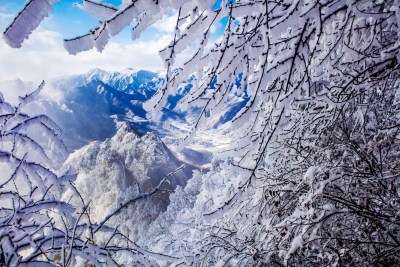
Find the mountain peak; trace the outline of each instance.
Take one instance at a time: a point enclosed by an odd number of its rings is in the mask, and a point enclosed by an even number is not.
[[[99,68],[94,68],[90,70],[86,73],[86,76],[90,76],[88,77],[95,75],[103,74],[105,73],[109,74],[106,71]]]
[[[135,196],[140,192],[147,192],[159,184],[161,180],[182,165],[156,135],[152,132],[141,137],[137,134],[134,127],[125,121],[117,123],[118,131],[112,138],[108,138],[103,142],[96,141],[89,144],[71,154],[65,164],[65,169],[70,168],[78,174],[75,185],[78,191],[84,195],[91,204],[91,219],[95,222],[101,221],[104,215],[109,213],[118,208],[119,203],[123,203]],[[121,225],[121,230],[134,236],[145,231],[149,223],[155,219],[159,213],[166,210],[169,203],[168,192],[160,192],[160,193],[130,206],[122,213],[116,215],[109,223]],[[163,185],[163,189],[173,190],[177,185],[184,186],[192,174],[193,166],[187,165],[184,169],[172,176],[170,183]],[[71,191],[64,194],[64,199],[70,199]]]
[[[140,137],[142,136],[134,126],[130,123],[126,121],[116,121],[117,136],[119,132],[119,134],[132,133],[133,133],[137,136]]]
[[[127,68],[125,69],[119,73],[123,74],[128,75],[129,75],[139,72],[140,70],[133,68]]]
[[[157,80],[161,79],[158,74],[150,71],[144,70],[140,70],[132,68],[128,68],[120,72],[109,72],[98,68],[90,70],[81,77],[87,82],[97,80],[102,82],[112,87],[117,89],[119,91],[123,91],[128,93],[132,93],[143,87],[153,87],[157,84]]]

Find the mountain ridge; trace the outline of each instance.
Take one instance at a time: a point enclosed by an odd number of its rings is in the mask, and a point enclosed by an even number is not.
[[[70,169],[78,175],[74,185],[80,193],[86,196],[85,201],[90,202],[91,216],[92,222],[101,221],[105,215],[110,213],[118,207],[119,203],[123,203],[141,192],[146,192],[158,185],[160,181],[170,173],[174,171],[184,163],[177,159],[162,141],[155,133],[140,134],[129,122],[118,122],[117,126],[118,130],[114,136],[103,141],[94,141],[71,154],[64,165],[64,169]],[[169,191],[163,191],[149,198],[129,206],[126,212],[119,214],[112,220],[111,224],[119,224],[124,232],[134,235],[145,231],[149,223],[158,217],[159,213],[166,210],[169,203]],[[162,188],[166,190],[172,190],[179,186],[184,186],[191,177],[195,167],[186,163],[184,168],[170,177],[170,183],[165,183]],[[73,191],[67,191],[64,195],[64,199],[69,199]],[[72,201],[80,202],[79,198]]]
[[[116,123],[120,121],[127,121],[136,126],[140,133],[155,132],[172,148],[175,153],[180,154],[179,158],[187,160],[195,164],[201,165],[208,164],[212,157],[211,152],[207,151],[210,147],[215,146],[215,141],[208,137],[206,141],[202,147],[193,146],[182,151],[179,146],[180,140],[186,136],[201,112],[201,108],[194,106],[189,106],[187,110],[182,110],[178,103],[189,92],[195,77],[191,76],[188,80],[177,86],[175,95],[168,96],[165,105],[159,114],[151,114],[144,107],[144,103],[152,97],[164,84],[163,74],[144,70],[128,69],[117,72],[104,71],[98,68],[83,74],[57,78],[48,82],[42,95],[32,109],[36,113],[45,113],[55,121],[63,130],[63,137],[64,141],[71,152],[95,140],[103,141],[107,138],[111,138],[116,132]],[[227,100],[224,106],[215,117],[209,119],[212,130],[229,121],[247,102],[249,98],[245,93],[244,96],[235,96]],[[21,81],[15,82],[15,86],[21,87]],[[49,98],[52,94],[57,96]]]

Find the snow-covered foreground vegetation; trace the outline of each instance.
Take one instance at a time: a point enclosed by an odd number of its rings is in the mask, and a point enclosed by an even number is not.
[[[85,264],[110,265],[162,265],[247,266],[251,265],[290,266],[395,266],[400,264],[400,153],[400,92],[399,83],[400,35],[400,3],[396,0],[292,0],[266,1],[123,0],[119,7],[99,1],[85,0],[83,6],[87,12],[100,18],[100,25],[86,35],[65,41],[65,49],[72,55],[93,48],[102,51],[109,38],[131,24],[133,40],[165,14],[176,11],[178,15],[173,41],[160,54],[166,64],[166,76],[142,107],[148,120],[162,126],[167,122],[185,134],[176,136],[176,149],[209,147],[206,141],[218,136],[222,150],[215,151],[209,172],[194,169],[192,178],[186,181],[181,164],[153,134],[135,135],[128,124],[123,124],[112,139],[90,144],[73,154],[63,167],[72,166],[70,173],[57,173],[65,148],[60,140],[56,125],[46,116],[31,117],[23,112],[24,105],[38,93],[21,99],[22,104],[14,108],[1,99],[2,116],[1,145],[2,168],[10,170],[1,177],[1,263],[8,265],[38,262],[57,265]],[[3,34],[11,47],[19,47],[50,10],[54,0],[32,0]],[[188,46],[195,47],[191,59],[180,68],[175,69],[174,58]],[[210,29],[222,21],[226,24],[223,36],[210,48]],[[141,212],[152,203],[158,203],[166,211],[159,215]],[[166,110],[170,114],[188,114],[180,124],[165,119]],[[237,97],[246,99],[245,106],[226,112]],[[49,144],[36,135],[35,126],[42,128]],[[167,194],[165,190],[169,193],[169,204],[159,193]]]
[[[135,132],[134,128],[125,122],[118,125],[118,131],[113,137],[102,142],[93,142],[70,155],[65,164],[64,169],[71,168],[73,173],[78,173],[75,183],[75,187],[90,205],[90,211],[92,222],[100,222],[106,215],[111,213],[123,203],[134,197],[141,191],[148,191],[157,186],[163,178],[183,165],[186,165],[183,169],[170,177],[170,183],[162,188],[166,190],[173,190],[177,185],[185,186],[194,168],[176,159],[162,141],[153,132],[142,136]],[[148,229],[148,224],[156,218],[160,212],[165,211],[169,203],[168,191],[165,191],[126,208],[122,213],[110,220],[111,225],[118,225],[121,232],[136,239]],[[64,193],[62,200],[69,201],[73,196],[74,192],[70,190]],[[80,199],[75,197],[74,206],[79,205]]]

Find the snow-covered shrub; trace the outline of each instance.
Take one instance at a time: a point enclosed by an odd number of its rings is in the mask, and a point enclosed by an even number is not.
[[[25,107],[38,95],[44,84],[43,82],[36,91],[19,99],[20,103],[16,106],[7,103],[0,91],[0,189],[1,203],[0,215],[1,219],[0,226],[1,238],[0,255],[0,264],[15,265],[40,261],[52,261],[54,253],[60,254],[63,246],[69,244],[67,232],[57,228],[56,221],[63,221],[68,224],[73,224],[77,220],[72,215],[75,209],[67,203],[60,201],[61,195],[64,189],[76,177],[67,173],[59,174],[55,171],[54,167],[65,159],[66,149],[60,138],[60,131],[56,124],[45,115],[31,116],[23,112]],[[40,142],[40,136],[34,137],[37,132],[41,133],[48,144]]]
[[[195,106],[201,108],[200,115],[190,123],[194,126],[185,141],[190,143],[199,129],[205,129],[224,106],[229,95],[245,93],[251,98],[246,105],[231,121],[231,127],[224,132],[232,137],[231,147],[221,156],[223,169],[214,169],[212,177],[205,175],[191,212],[197,223],[187,223],[185,216],[177,216],[176,224],[186,223],[188,235],[183,244],[189,254],[177,256],[181,246],[167,248],[171,255],[184,259],[187,264],[228,265],[262,264],[289,265],[339,265],[364,264],[381,265],[398,264],[399,251],[398,188],[398,141],[399,119],[398,108],[400,39],[398,34],[400,25],[400,4],[398,0],[263,0],[214,1],[182,0],[151,0],[123,1],[119,7],[94,1],[84,0],[83,4],[87,11],[101,18],[100,26],[84,36],[65,41],[66,50],[73,54],[96,47],[100,52],[109,38],[133,22],[132,38],[137,39],[140,33],[169,12],[176,11],[178,15],[173,41],[160,54],[165,61],[167,70],[166,83],[145,106],[155,114],[164,108],[169,95],[175,95],[179,84],[193,73],[193,86],[188,94],[180,100],[176,107],[183,110]],[[29,14],[37,12],[35,8],[26,8],[6,31],[5,36],[10,45],[17,47],[44,16],[34,16],[26,29],[20,22]],[[190,60],[178,71],[173,71],[175,56],[191,44],[197,47]],[[211,27],[225,20],[226,24],[224,32],[216,44],[209,45]]]
[[[89,204],[85,195],[80,194],[75,185],[76,176],[68,171],[60,173],[58,169],[67,156],[67,150],[60,138],[61,131],[51,119],[44,115],[31,116],[23,112],[25,107],[39,94],[44,85],[44,81],[35,92],[20,98],[20,104],[14,106],[6,102],[0,92],[0,265],[15,266],[22,264],[72,265],[81,265],[88,263],[99,265],[116,265],[116,260],[123,260],[126,253],[130,254],[130,262],[141,262],[145,264],[151,264],[147,257],[147,253],[119,231],[117,226],[111,227],[105,227],[106,222],[111,219],[122,210],[136,201],[147,198],[161,189],[165,182],[170,179],[174,172],[168,174],[160,181],[152,183],[143,191],[136,190],[135,194],[130,195],[110,210],[104,211],[102,219],[96,222],[92,219],[88,208]],[[68,199],[62,199],[64,192],[68,190]],[[80,200],[77,202],[71,202],[72,198]]]
[[[291,149],[291,153],[278,156],[284,158],[269,171],[264,171],[263,187],[265,199],[260,206],[269,213],[260,212],[261,224],[269,226],[258,230],[259,234],[265,236],[264,248],[269,254],[282,258],[289,264],[358,265],[369,263],[375,266],[398,265],[400,261],[398,252],[400,235],[399,230],[400,219],[399,214],[399,152],[400,139],[398,95],[399,83],[397,79],[400,70],[396,67],[383,70],[367,79],[374,82],[352,97],[338,110],[334,120],[327,128],[317,131],[312,128],[303,136],[302,141],[284,140],[280,145]]]

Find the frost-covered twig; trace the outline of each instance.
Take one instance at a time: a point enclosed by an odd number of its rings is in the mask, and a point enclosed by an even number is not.
[[[93,232],[95,233],[100,230],[103,225],[111,218],[117,214],[123,209],[127,207],[129,205],[139,200],[150,196],[158,191],[162,190],[161,187],[165,184],[163,183],[169,182],[169,179],[176,173],[181,170],[185,167],[185,163],[178,168],[174,171],[170,173],[160,181],[158,185],[147,192],[138,194],[134,197],[128,200],[123,203],[116,209],[104,218],[97,226],[94,230]]]

